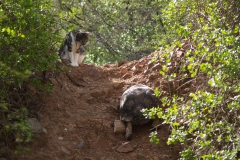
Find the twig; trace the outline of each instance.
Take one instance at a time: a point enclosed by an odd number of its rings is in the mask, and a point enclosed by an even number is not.
[[[59,81],[57,77],[55,77],[56,81],[58,82],[61,87],[62,90],[64,87],[60,81]]]
[[[163,125],[167,123],[164,123],[157,125],[149,130],[152,131],[156,129],[158,129],[158,126],[159,128],[162,124]]]

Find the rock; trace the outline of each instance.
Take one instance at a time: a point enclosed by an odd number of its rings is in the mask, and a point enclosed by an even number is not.
[[[104,67],[109,68],[110,66],[110,64],[105,64]]]
[[[128,62],[124,61],[120,61],[122,62],[118,62],[117,66],[119,67]]]
[[[142,73],[141,65],[137,64],[136,65],[132,67],[131,72],[132,70],[134,74]]]
[[[177,58],[179,58],[183,55],[183,51],[177,51],[176,54]]]
[[[63,137],[58,137],[58,140],[63,140]]]
[[[67,127],[68,130],[71,131],[76,127],[76,124],[69,124]]]
[[[136,66],[137,65],[133,66],[131,70],[135,72],[137,70]]]
[[[47,128],[46,130],[43,126],[43,132],[46,133],[47,133]]]
[[[114,123],[114,133],[125,133],[126,132],[126,128],[124,122],[120,120],[115,120]]]
[[[39,133],[43,132],[43,128],[36,118],[28,118],[30,119],[26,120],[29,125],[29,126],[33,133]]]
[[[145,160],[147,158],[141,153],[137,153],[136,156],[136,158],[141,160]]]
[[[84,147],[85,146],[85,142],[84,141],[80,142],[77,146],[78,149],[79,147],[79,149]]]
[[[93,66],[90,72],[89,71],[89,76],[94,79],[96,80],[97,79],[101,77],[102,75],[102,73],[100,69],[94,66]]]
[[[124,143],[115,150],[119,152],[121,153],[125,153],[133,151],[133,148],[130,142],[126,142]]]
[[[69,155],[71,154],[71,151],[62,146],[61,145],[61,150],[65,153]]]
[[[122,74],[126,74],[128,71],[128,69],[126,68],[122,68],[121,71]]]
[[[120,83],[115,83],[111,86],[115,89],[119,89],[123,87],[124,85],[124,83],[122,82]]]

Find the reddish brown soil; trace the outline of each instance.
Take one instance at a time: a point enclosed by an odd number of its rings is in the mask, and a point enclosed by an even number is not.
[[[98,66],[87,64],[83,64],[76,68],[70,67],[69,73],[62,72],[55,77],[51,79],[54,89],[45,106],[40,110],[38,119],[41,124],[47,131],[47,133],[42,133],[34,136],[34,141],[25,145],[30,148],[30,152],[25,152],[13,157],[13,159],[29,160],[27,159],[46,160],[50,159],[55,160],[128,160],[140,159],[143,160],[147,159],[152,160],[174,160],[178,158],[178,150],[166,144],[167,138],[169,134],[169,127],[165,126],[159,127],[157,136],[160,138],[160,144],[149,143],[149,136],[151,127],[151,123],[141,126],[133,126],[133,137],[130,143],[134,150],[127,153],[120,153],[115,149],[126,142],[123,134],[115,134],[113,131],[113,123],[115,119],[119,119],[118,106],[119,108],[119,100],[123,92],[132,85],[139,84],[144,84],[154,88],[160,86],[162,79],[158,72],[160,65],[151,63],[152,54],[138,61],[126,62],[122,62],[112,65],[108,64],[103,66]],[[74,84],[74,81],[81,85]],[[73,82],[68,76],[72,77]]]

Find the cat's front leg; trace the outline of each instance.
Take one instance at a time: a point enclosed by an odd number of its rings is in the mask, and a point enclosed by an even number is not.
[[[76,62],[78,62],[78,58],[79,54],[75,53],[73,53],[72,57],[73,55],[72,59],[73,59],[71,62],[71,66],[76,67],[78,67],[80,65]]]
[[[78,64],[81,64],[85,56],[84,54],[79,54],[78,60]]]
[[[73,61],[73,52],[68,52],[69,56],[69,59],[72,64]]]

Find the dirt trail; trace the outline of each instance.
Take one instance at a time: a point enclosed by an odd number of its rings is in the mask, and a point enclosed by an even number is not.
[[[158,137],[160,137],[160,144],[154,144],[149,142],[150,129],[152,128],[150,123],[143,126],[133,126],[133,138],[126,147],[130,147],[131,152],[125,153],[118,152],[117,148],[126,142],[123,135],[113,133],[113,123],[115,119],[119,119],[118,106],[119,108],[119,100],[123,92],[132,85],[141,83],[149,86],[153,88],[161,86],[161,78],[158,71],[161,65],[151,63],[151,55],[138,61],[126,62],[122,62],[112,65],[97,66],[88,64],[83,64],[76,68],[69,67],[71,71],[61,73],[51,80],[54,86],[53,93],[44,107],[40,110],[38,119],[41,124],[47,131],[47,133],[42,133],[35,136],[35,141],[26,145],[32,151],[18,155],[17,159],[28,160],[26,159],[46,160],[50,159],[57,160],[122,160],[146,159],[153,160],[174,160],[178,158],[178,152],[170,146],[166,145],[167,138],[169,133],[168,126],[162,126],[158,131]]]

